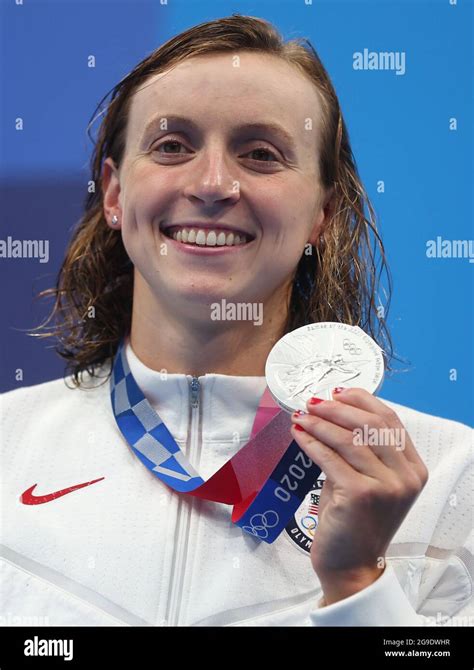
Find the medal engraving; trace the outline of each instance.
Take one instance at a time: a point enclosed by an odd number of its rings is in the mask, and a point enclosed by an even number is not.
[[[334,322],[322,322],[304,326],[287,334],[274,345],[267,359],[265,372],[268,387],[279,406],[289,412],[293,412],[299,409],[306,410],[306,401],[313,396],[325,399],[331,399],[332,389],[337,386],[364,388],[373,394],[380,386],[385,372],[382,351],[372,338],[358,327]]]

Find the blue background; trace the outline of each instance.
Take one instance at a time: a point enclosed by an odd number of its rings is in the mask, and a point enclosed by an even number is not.
[[[0,259],[3,312],[1,339],[1,391],[61,377],[65,363],[54,353],[52,342],[30,338],[22,331],[40,323],[52,303],[33,302],[33,294],[53,285],[72,229],[80,215],[86,186],[91,145],[85,130],[97,103],[138,62],[172,36],[193,25],[237,12],[267,19],[275,24],[285,38],[307,37],[318,52],[337,90],[362,179],[376,212],[394,282],[394,292],[388,320],[397,354],[408,361],[407,370],[386,378],[380,397],[433,414],[473,424],[473,264],[466,259],[427,259],[426,242],[430,239],[472,239],[473,203],[473,158],[472,3],[461,2],[452,7],[447,0],[354,2],[289,0],[248,2],[173,0],[168,3],[109,0],[66,2],[27,2],[22,6],[3,0],[1,22],[1,238],[50,239],[50,263],[41,265],[37,259]],[[364,50],[406,52],[406,73],[400,77],[392,71],[355,71],[352,66],[354,52]],[[15,131],[15,118],[24,118],[24,132]],[[449,118],[457,117],[458,130],[449,131]],[[23,382],[15,381],[15,369],[24,369]],[[89,54],[96,57],[96,68],[86,67]],[[385,181],[385,194],[377,193],[377,181]],[[457,381],[449,381],[451,368],[457,369]]]

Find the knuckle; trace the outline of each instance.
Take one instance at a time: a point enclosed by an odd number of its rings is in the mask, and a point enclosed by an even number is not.
[[[406,484],[397,478],[393,478],[385,483],[381,493],[384,498],[392,500],[401,500],[407,497],[408,492]]]
[[[419,470],[419,477],[421,482],[422,488],[426,485],[429,479],[429,471],[425,464],[423,463],[422,463]]]
[[[355,486],[352,492],[354,498],[354,502],[361,506],[371,507],[378,496],[377,497],[377,492],[375,487],[370,484],[366,484],[363,486]]]
[[[338,459],[338,455],[334,451],[334,450],[329,447],[318,440],[314,439],[310,441],[310,445],[315,448],[317,448],[323,460],[327,463],[333,463]]]
[[[372,422],[372,427],[378,430],[382,430],[388,428],[387,422],[385,421],[384,417],[377,415],[376,414]]]
[[[353,452],[362,448],[365,448],[365,445],[361,444],[357,436],[351,433],[346,437],[342,438],[339,443],[341,449],[343,453],[348,454],[352,451]]]
[[[318,425],[319,421],[313,417],[308,416],[303,426],[306,432],[310,435],[314,437],[317,437],[317,433]]]
[[[411,497],[419,494],[423,487],[422,480],[415,472],[411,472],[405,479],[405,485],[407,494]]]
[[[399,422],[399,418],[395,411],[388,407],[386,407],[381,415],[384,421],[388,424],[392,424],[397,423]]]

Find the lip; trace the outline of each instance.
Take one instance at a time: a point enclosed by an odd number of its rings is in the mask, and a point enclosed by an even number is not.
[[[175,248],[180,251],[189,254],[208,256],[213,255],[220,255],[232,253],[239,253],[253,245],[255,238],[245,244],[228,246],[227,245],[217,246],[209,246],[183,243],[166,236],[160,229],[160,233],[167,243],[171,243],[171,248]]]

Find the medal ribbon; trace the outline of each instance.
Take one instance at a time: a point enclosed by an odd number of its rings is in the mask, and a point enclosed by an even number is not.
[[[300,448],[291,437],[290,430],[291,421],[289,415],[277,406],[267,387],[262,396],[254,421],[250,440],[207,481],[203,480],[186,458],[166,426],[138,386],[130,370],[125,352],[125,340],[121,340],[115,357],[110,382],[112,408],[118,427],[135,454],[154,475],[176,492],[195,496],[207,500],[233,505],[232,522],[247,532],[269,543],[273,542],[283,530],[322,471]]]

